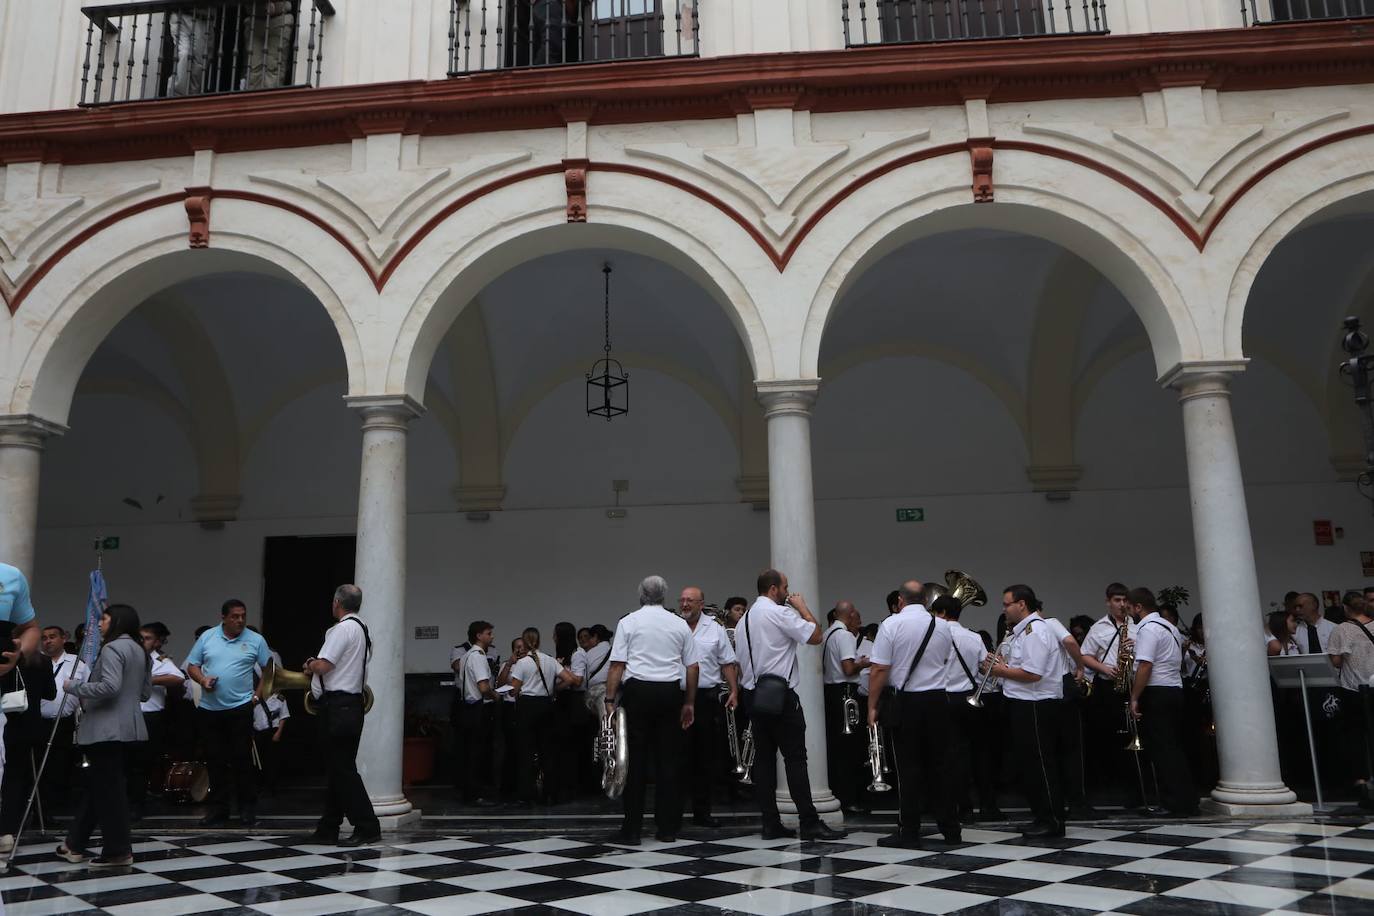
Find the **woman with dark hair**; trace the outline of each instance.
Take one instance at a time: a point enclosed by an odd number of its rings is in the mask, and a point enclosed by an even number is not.
[[[1268,638],[1267,650],[1268,656],[1273,656],[1303,654],[1295,639],[1297,620],[1295,616],[1284,610],[1277,610],[1267,615],[1266,626]]]
[[[591,720],[586,707],[586,684],[578,672],[586,669],[579,661],[585,661],[585,652],[577,643],[577,628],[570,621],[556,623],[554,630],[555,657],[560,665],[572,675],[572,684],[568,689],[557,692],[554,703],[555,711],[554,774],[546,773],[546,784],[552,775],[552,783],[546,785],[552,803],[567,801],[576,797],[579,770],[586,770],[585,759],[591,759],[593,734],[586,726]]]
[[[90,765],[87,771],[88,783],[82,802],[64,843],[57,848],[56,855],[75,865],[89,861],[91,867],[127,867],[133,863],[126,789],[126,756],[132,744],[148,739],[140,705],[151,693],[151,662],[140,641],[138,614],[130,605],[113,604],[104,611],[100,620],[102,646],[87,682],[66,681],[66,692],[80,699],[81,715],[77,730],[77,743]],[[102,837],[101,856],[91,859],[86,847],[98,823]]]
[[[40,629],[31,626],[17,639],[19,656],[18,665],[0,679],[0,691],[6,693],[22,690],[27,694],[28,704],[25,712],[7,713],[3,734],[5,767],[0,785],[0,853],[12,848],[33,782],[37,760],[42,757],[50,729],[41,716],[41,701],[56,699],[56,688],[51,661],[39,651]]]

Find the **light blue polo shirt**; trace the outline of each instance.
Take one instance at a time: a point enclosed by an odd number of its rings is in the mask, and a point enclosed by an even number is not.
[[[200,666],[205,677],[218,677],[214,691],[202,691],[200,708],[215,711],[234,709],[250,702],[254,692],[253,678],[255,666],[266,666],[271,659],[268,647],[262,636],[246,628],[236,639],[226,638],[222,625],[205,631],[192,649],[186,660],[186,664]]]
[[[36,617],[30,596],[29,586],[25,577],[16,567],[0,562],[0,621],[7,621],[17,625],[30,622]]]

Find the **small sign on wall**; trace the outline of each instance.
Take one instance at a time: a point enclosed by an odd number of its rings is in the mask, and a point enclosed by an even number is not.
[[[925,519],[924,508],[898,508],[896,511],[896,521],[900,523],[911,522],[923,522]]]
[[[1363,576],[1368,577],[1374,577],[1374,551],[1361,551],[1360,556]]]
[[[1319,546],[1330,546],[1334,545],[1334,526],[1330,520],[1313,520],[1313,527],[1315,544]]]
[[[437,640],[439,637],[439,628],[436,624],[432,626],[416,626],[414,629],[414,639],[419,640]]]

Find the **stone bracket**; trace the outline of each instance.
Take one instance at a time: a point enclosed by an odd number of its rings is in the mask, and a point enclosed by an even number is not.
[[[1063,492],[1076,490],[1083,473],[1082,467],[1073,465],[1061,466],[1031,465],[1025,469],[1034,492]]]
[[[736,479],[736,488],[740,495],[740,501],[750,505],[757,510],[766,510],[769,505],[769,479],[767,475],[745,475]]]
[[[971,161],[973,199],[975,203],[986,203],[995,201],[995,190],[993,180],[994,148],[992,138],[970,138],[968,145]]]
[[[587,219],[587,172],[589,165],[589,159],[563,159],[567,205],[566,214],[568,223],[585,223]]]
[[[192,249],[205,249],[210,247],[210,214],[213,189],[207,186],[186,187],[186,197],[184,203],[189,225],[188,247]]]
[[[500,511],[507,487],[499,485],[492,486],[458,486],[453,488],[452,494],[460,512],[483,512]]]

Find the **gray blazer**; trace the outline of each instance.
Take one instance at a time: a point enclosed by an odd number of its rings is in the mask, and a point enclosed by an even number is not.
[[[88,680],[71,688],[69,693],[80,698],[82,712],[77,731],[78,746],[106,742],[134,742],[148,740],[140,703],[149,697],[151,688],[149,659],[141,644],[126,634],[102,647]]]

